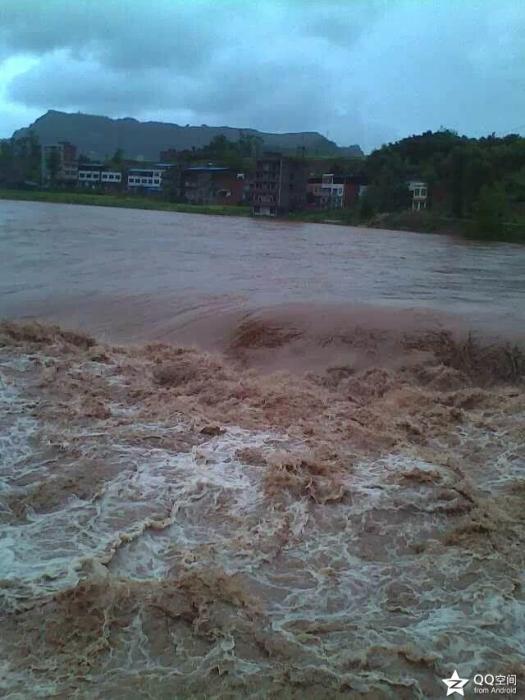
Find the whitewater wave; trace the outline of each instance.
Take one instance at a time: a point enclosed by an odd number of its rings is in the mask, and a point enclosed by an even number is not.
[[[0,336],[0,406],[2,410],[0,521],[0,588],[3,630],[0,687],[5,697],[312,697],[415,698],[439,697],[452,665],[468,675],[480,669],[523,675],[525,651],[525,608],[523,597],[525,464],[524,399],[520,351],[427,335],[402,339],[410,362],[380,364],[381,352],[375,353],[376,365],[347,362],[316,373],[259,372],[250,367],[250,351],[292,345],[298,338],[284,329],[239,326],[225,357],[161,344],[125,348],[101,345],[83,335],[37,325],[3,324]],[[347,331],[345,345],[371,347],[361,331]],[[373,335],[378,349],[385,337]]]

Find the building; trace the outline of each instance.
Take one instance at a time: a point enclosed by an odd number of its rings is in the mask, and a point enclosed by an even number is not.
[[[156,164],[145,166],[138,168],[128,168],[127,183],[128,190],[135,191],[145,191],[153,193],[163,191],[167,191],[175,197],[178,197],[180,190],[180,169],[174,163],[156,163]]]
[[[332,174],[323,174],[321,177],[309,178],[307,185],[307,202],[317,208],[330,208],[328,209],[342,208],[344,205],[345,183],[343,178]]]
[[[132,168],[128,170],[127,185],[129,190],[147,190],[153,192],[160,192],[162,187],[163,168],[155,166],[154,167]]]
[[[118,189],[122,186],[123,176],[120,171],[104,170],[100,174],[101,184],[104,189]]]
[[[307,188],[307,202],[310,207],[324,209],[332,209],[348,207],[355,203],[366,191],[366,180],[363,176],[324,174],[320,177],[313,177],[308,179]]]
[[[116,189],[120,187],[122,183],[122,173],[119,171],[108,170],[106,165],[99,163],[80,163],[78,167],[78,186],[83,187],[90,188]]]
[[[43,145],[41,152],[41,170],[42,182],[45,184],[55,183],[66,184],[76,183],[78,175],[77,154],[76,146],[67,141],[60,141],[54,144]]]
[[[365,196],[368,188],[368,178],[362,175],[351,175],[349,176],[345,176],[345,185],[344,206],[347,207],[351,206],[356,202]]]
[[[77,177],[78,185],[82,187],[91,188],[98,187],[100,183],[100,177],[101,171],[104,166],[102,164],[94,163],[80,163],[78,167],[78,175]]]
[[[268,154],[257,160],[252,196],[252,210],[254,215],[274,216],[305,208],[306,202],[306,171],[304,159],[298,158],[286,157],[281,154]]]
[[[224,166],[215,166],[210,164],[205,166],[196,166],[184,169],[182,173],[182,183],[183,197],[188,203],[200,204],[237,205],[244,201],[246,185],[245,174]]]
[[[411,207],[413,211],[419,211],[427,208],[428,202],[428,188],[426,182],[419,180],[410,180],[407,184],[412,197]]]

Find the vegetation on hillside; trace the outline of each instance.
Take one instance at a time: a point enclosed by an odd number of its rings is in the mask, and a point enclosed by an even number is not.
[[[240,171],[253,171],[256,159],[263,153],[264,140],[260,137],[252,134],[243,134],[238,141],[232,141],[221,135],[215,137],[208,145],[198,149],[188,149],[177,152],[176,161],[187,166],[210,162],[227,166]]]
[[[434,215],[464,220],[466,232],[477,237],[495,238],[506,237],[510,226],[525,228],[525,138],[515,134],[499,137],[492,135],[479,139],[467,138],[449,130],[442,130],[409,137],[384,146],[369,154],[364,167],[370,183],[367,195],[367,205],[372,212],[394,212],[406,209],[406,181],[412,179],[427,181],[430,197],[430,206]]]
[[[0,140],[0,186],[19,186],[25,182],[39,183],[40,179],[41,155],[40,145],[37,138],[33,133],[29,135],[16,140],[12,139],[8,139]]]

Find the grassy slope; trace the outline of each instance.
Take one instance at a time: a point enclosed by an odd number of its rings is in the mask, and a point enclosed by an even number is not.
[[[505,223],[501,233],[493,237],[481,235],[472,230],[472,221],[468,219],[460,219],[444,216],[432,211],[426,211],[416,212],[406,211],[375,215],[372,219],[365,221],[360,220],[358,213],[355,209],[338,209],[336,210],[315,210],[292,213],[288,218],[292,220],[314,223],[327,223],[423,233],[454,234],[480,240],[496,240],[521,243],[525,243],[525,220]]]
[[[179,212],[237,216],[247,216],[250,212],[250,207],[234,206],[204,205],[194,205],[171,202],[151,197],[145,197],[105,194],[100,194],[73,192],[61,192],[18,190],[0,190],[0,199],[57,203],[144,209]]]

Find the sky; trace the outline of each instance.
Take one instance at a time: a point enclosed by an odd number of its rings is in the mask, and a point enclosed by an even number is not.
[[[448,128],[473,136],[525,132],[525,0],[0,0],[0,137],[10,136],[15,129],[26,126],[49,109],[197,125],[224,125],[273,131],[318,131],[343,146],[358,143],[367,152],[381,144],[430,129]]]

